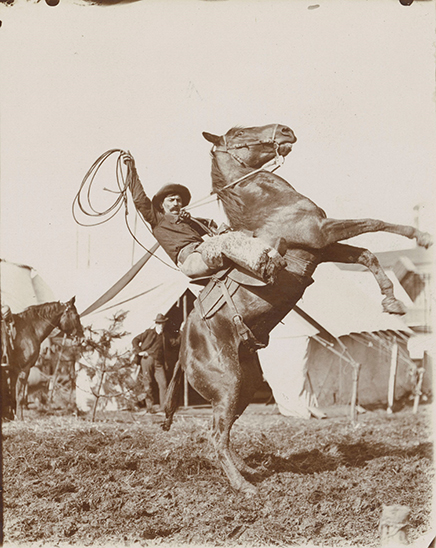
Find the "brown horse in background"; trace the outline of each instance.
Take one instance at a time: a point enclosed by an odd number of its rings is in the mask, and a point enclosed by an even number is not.
[[[215,145],[212,151],[212,178],[213,190],[221,201],[232,228],[246,232],[263,240],[284,255],[287,267],[278,274],[275,284],[267,285],[240,284],[232,296],[232,304],[227,303],[206,320],[198,306],[191,312],[183,329],[180,354],[167,395],[165,429],[169,429],[177,404],[183,369],[190,383],[213,407],[213,440],[218,459],[233,488],[246,494],[256,493],[256,488],[242,476],[256,474],[230,446],[230,432],[233,422],[245,411],[262,379],[261,369],[257,353],[242,341],[235,324],[235,316],[240,315],[256,341],[266,345],[270,332],[295,306],[312,280],[311,276],[318,264],[326,261],[363,264],[373,273],[385,298],[382,304],[386,312],[405,313],[402,304],[394,298],[392,283],[383,271],[374,255],[368,250],[338,243],[342,240],[367,232],[386,231],[412,238],[425,247],[431,246],[431,236],[412,227],[392,224],[370,219],[341,221],[327,218],[326,214],[310,200],[300,194],[282,178],[260,168],[275,157],[288,155],[297,139],[290,128],[278,124],[255,128],[234,128],[221,137],[204,132],[204,137]]]
[[[8,342],[8,349],[2,347],[3,357],[7,351],[7,363],[9,386],[9,406],[3,405],[7,418],[17,417],[23,419],[23,400],[30,368],[34,366],[38,358],[42,341],[47,338],[54,329],[58,328],[69,336],[83,338],[83,330],[75,304],[75,297],[65,303],[53,302],[30,306],[20,313],[12,314],[15,336],[13,340]],[[2,382],[3,396],[5,396],[6,383]]]

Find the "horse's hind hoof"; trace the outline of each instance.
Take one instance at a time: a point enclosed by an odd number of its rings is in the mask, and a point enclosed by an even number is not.
[[[403,315],[408,311],[404,304],[400,301],[393,297],[387,297],[382,301],[383,311],[390,314]]]
[[[421,232],[419,231],[416,236],[415,238],[418,245],[425,248],[426,249],[430,247],[433,243],[433,240],[432,235],[426,232]]]
[[[240,494],[248,498],[250,498],[258,495],[258,489],[251,483],[245,480],[244,480],[236,491]]]
[[[169,431],[171,426],[172,421],[167,419],[161,424],[161,429],[164,431]]]

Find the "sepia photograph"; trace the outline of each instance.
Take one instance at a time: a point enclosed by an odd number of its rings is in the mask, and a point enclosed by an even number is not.
[[[1,435],[0,545],[10,548],[65,547],[350,547],[435,547],[433,418],[435,173],[436,169],[436,0],[0,0],[0,151]]]

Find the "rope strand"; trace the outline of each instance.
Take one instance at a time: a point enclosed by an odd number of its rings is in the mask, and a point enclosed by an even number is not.
[[[165,261],[149,250],[141,243],[132,230],[130,226],[128,217],[129,213],[127,193],[128,186],[122,170],[123,163],[122,158],[126,153],[121,149],[110,149],[101,155],[92,165],[86,174],[73,201],[72,208],[72,214],[75,221],[78,225],[86,227],[102,225],[112,219],[120,210],[124,206],[125,211],[124,218],[127,229],[129,233],[138,245],[151,255],[168,267],[178,272],[179,269]],[[92,202],[91,197],[91,190],[93,186],[96,175],[105,161],[113,154],[118,154],[115,171],[118,190],[112,190],[105,187],[103,190],[117,195],[115,201],[107,208],[103,210],[98,210]],[[79,211],[88,217],[102,219],[87,223],[79,221],[77,215],[77,211]],[[154,237],[153,233],[146,222],[140,214],[139,216],[142,222],[150,233]]]

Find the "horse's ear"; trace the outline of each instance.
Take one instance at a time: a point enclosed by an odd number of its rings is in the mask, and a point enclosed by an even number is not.
[[[69,304],[70,304],[74,305],[75,303],[76,296],[74,296],[70,299]]]
[[[207,132],[202,132],[203,137],[208,141],[212,143],[216,146],[218,146],[221,142],[221,137]]]

